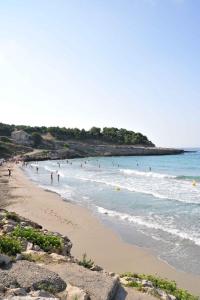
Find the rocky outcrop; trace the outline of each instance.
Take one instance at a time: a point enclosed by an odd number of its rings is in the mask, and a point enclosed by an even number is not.
[[[184,150],[180,149],[167,148],[149,147],[138,146],[126,145],[122,145],[100,144],[93,144],[77,142],[69,142],[69,149],[59,149],[53,150],[39,151],[36,153],[31,154],[27,154],[22,158],[27,161],[41,160],[66,159],[86,157],[103,156],[141,156],[146,155],[144,156],[151,155],[171,155],[180,154],[184,153]]]
[[[71,285],[79,288],[84,291],[89,295],[91,300],[108,300],[113,299],[119,287],[119,276],[111,276],[104,271],[96,272],[98,271],[92,271],[88,269],[78,265],[75,263],[64,263],[55,265],[50,264],[46,266],[49,270],[53,270],[57,273],[67,282]]]

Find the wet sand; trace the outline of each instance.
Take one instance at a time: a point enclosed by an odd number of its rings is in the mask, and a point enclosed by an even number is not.
[[[119,273],[126,272],[133,272],[153,274],[176,281],[179,287],[184,288],[196,295],[200,295],[200,276],[195,275],[179,271],[152,255],[148,250],[132,245],[126,243],[114,232],[103,224],[87,209],[66,201],[62,200],[60,196],[54,193],[46,191],[39,187],[29,180],[18,166],[13,165],[12,177],[8,180],[7,173],[7,166],[0,167],[0,205],[6,207],[8,210],[13,211],[40,224],[46,229],[59,232],[68,236],[71,240],[73,244],[72,253],[76,258],[81,258],[83,253],[87,253],[88,257],[107,270]],[[3,185],[5,191],[1,190]],[[1,180],[8,181],[3,183]]]

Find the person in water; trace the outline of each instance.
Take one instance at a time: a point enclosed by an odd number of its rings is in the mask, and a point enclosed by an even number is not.
[[[53,172],[51,172],[51,183],[53,183]]]
[[[57,177],[58,183],[60,180],[60,174],[58,172]]]

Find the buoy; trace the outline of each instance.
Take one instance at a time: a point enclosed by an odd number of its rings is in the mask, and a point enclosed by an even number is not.
[[[196,186],[196,181],[194,179],[192,182],[193,187],[194,186]]]

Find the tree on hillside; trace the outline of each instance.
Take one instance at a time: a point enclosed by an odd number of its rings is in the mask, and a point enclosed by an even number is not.
[[[34,143],[34,146],[37,147],[40,145],[41,145],[42,141],[42,139],[41,135],[37,132],[33,132],[32,134],[32,138]]]
[[[89,135],[92,137],[97,138],[101,136],[101,128],[96,127],[92,127],[89,131]]]

